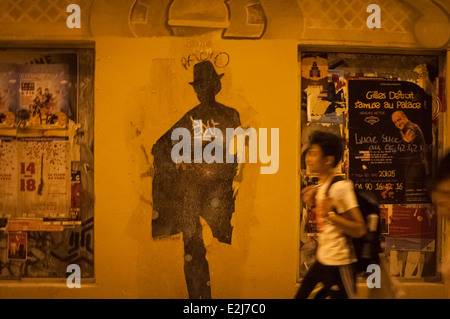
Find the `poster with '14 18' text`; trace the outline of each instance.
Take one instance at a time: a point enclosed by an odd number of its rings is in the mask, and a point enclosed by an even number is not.
[[[18,163],[17,167],[18,181],[18,214],[22,217],[57,218],[68,218],[70,206],[70,178],[71,174],[70,161],[68,157],[68,139],[64,137],[18,137]]]

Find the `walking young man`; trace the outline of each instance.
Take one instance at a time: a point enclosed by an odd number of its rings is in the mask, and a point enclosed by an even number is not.
[[[352,182],[348,180],[341,180],[330,185],[335,175],[335,170],[342,158],[343,152],[343,144],[340,138],[332,133],[322,132],[314,132],[310,138],[310,145],[306,153],[305,162],[311,173],[319,174],[319,185],[306,187],[302,192],[302,199],[306,204],[316,204],[316,214],[318,230],[318,247],[316,255],[316,261],[307,272],[295,297],[297,299],[306,299],[320,281],[324,286],[320,293],[321,298],[328,296],[334,299],[348,299],[355,298],[356,292],[355,276],[352,265],[356,260],[347,237],[359,238],[367,234],[367,226],[359,209]]]
[[[450,223],[450,151],[440,162],[436,173],[436,177],[433,181],[429,188],[433,190],[433,201],[436,206],[438,216],[446,218],[443,222],[447,224]],[[444,280],[446,293],[446,297],[450,299],[450,245],[444,245],[444,250],[442,258],[442,265],[440,270]]]

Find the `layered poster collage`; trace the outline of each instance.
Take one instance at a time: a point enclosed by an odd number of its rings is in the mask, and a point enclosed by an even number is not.
[[[5,64],[0,66],[0,218],[17,224],[18,220],[27,222],[48,219],[64,219],[71,218],[71,163],[68,132],[68,120],[70,116],[68,93],[68,66],[62,64],[42,65],[31,65]],[[8,237],[9,259],[26,259],[27,233],[9,231]]]
[[[388,68],[379,67],[383,72],[375,72],[369,67],[354,65],[354,56],[343,54],[303,54],[301,63],[302,67],[302,145],[303,151],[311,133],[317,130],[329,131],[339,135],[346,140],[344,159],[335,172],[352,180],[356,188],[372,192],[377,197],[381,210],[380,226],[383,237],[383,243],[392,274],[399,277],[412,278],[432,277],[436,275],[436,239],[437,217],[426,186],[432,171],[432,153],[433,137],[432,116],[435,91],[429,90],[434,79],[428,74],[426,64],[417,65],[402,73],[404,77],[390,76]],[[312,262],[317,232],[314,209],[304,204],[302,210],[303,233],[301,241],[302,262],[306,268]],[[318,177],[309,173],[302,160],[302,187],[318,183]]]

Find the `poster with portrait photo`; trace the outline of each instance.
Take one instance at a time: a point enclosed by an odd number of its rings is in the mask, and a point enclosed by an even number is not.
[[[27,259],[27,233],[17,232],[8,232],[8,245],[7,249],[8,253],[8,259],[13,260],[23,260],[23,261]]]
[[[380,204],[410,204],[431,202],[426,186],[426,181],[431,172],[432,140],[432,107],[431,98],[424,90],[414,83],[403,81],[364,80],[349,80],[349,117],[349,178],[354,182],[356,187],[371,191],[376,195]]]

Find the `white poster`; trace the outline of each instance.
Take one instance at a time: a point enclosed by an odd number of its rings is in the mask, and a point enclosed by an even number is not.
[[[15,217],[17,200],[17,142],[15,137],[0,136],[0,218],[9,217]]]
[[[71,177],[69,151],[69,143],[68,138],[60,137],[18,137],[18,168],[19,172],[18,189],[18,209],[20,217],[61,218],[69,218],[70,198]]]

